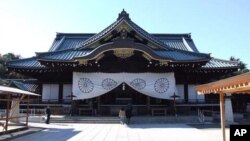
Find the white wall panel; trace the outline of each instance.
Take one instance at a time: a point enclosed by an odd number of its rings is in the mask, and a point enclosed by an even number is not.
[[[43,84],[42,93],[42,100],[45,101],[49,100],[54,101],[58,101],[59,89],[59,84]]]
[[[67,96],[71,95],[72,91],[72,84],[63,84],[63,99],[71,99],[71,98]]]
[[[193,99],[193,100],[197,99],[200,100],[204,100],[204,98],[205,100],[204,95],[198,95],[196,89],[195,90],[195,85],[188,85],[188,91],[189,97],[188,95],[189,99]]]
[[[42,87],[42,99],[43,101],[46,100],[50,99],[50,84],[43,84]]]
[[[184,85],[176,85],[177,93],[178,96],[180,96],[180,99],[184,99]]]

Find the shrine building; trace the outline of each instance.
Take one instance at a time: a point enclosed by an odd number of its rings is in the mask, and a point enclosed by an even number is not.
[[[84,114],[82,110],[90,108],[91,104],[97,101],[99,115],[116,115],[119,109],[129,104],[133,105],[133,113],[136,115],[144,115],[151,114],[153,109],[167,109],[167,114],[173,114],[173,99],[177,107],[178,114],[184,114],[191,113],[194,109],[213,106],[213,96],[198,95],[194,86],[206,83],[223,75],[237,71],[239,67],[238,62],[229,61],[216,58],[207,53],[200,53],[189,33],[179,34],[157,34],[149,33],[131,20],[129,14],[123,10],[112,24],[100,32],[95,34],[89,33],[58,33],[48,51],[36,53],[34,57],[11,61],[7,65],[9,71],[13,71],[30,77],[36,79],[40,89],[41,97],[33,101],[34,106],[35,104],[45,105],[49,104],[63,110],[64,106],[74,103],[75,114]]]

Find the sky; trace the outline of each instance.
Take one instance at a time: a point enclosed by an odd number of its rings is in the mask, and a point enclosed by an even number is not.
[[[239,59],[250,66],[250,0],[0,0],[0,55],[11,52],[15,54],[20,55],[24,58],[35,56],[35,52],[44,52],[48,51],[55,37],[57,32],[68,33],[98,33],[116,20],[120,12],[124,9],[129,13],[131,19],[149,33],[190,33],[199,51],[203,53],[211,53],[212,57],[228,60],[232,55]]]

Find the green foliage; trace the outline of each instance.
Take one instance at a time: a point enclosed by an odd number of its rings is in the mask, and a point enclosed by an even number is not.
[[[248,65],[244,63],[238,58],[236,58],[232,56],[230,57],[230,61],[235,61],[239,62],[239,68],[240,70],[244,70],[248,68],[246,66]]]
[[[0,54],[0,84],[3,83],[4,83],[2,79],[21,79],[25,77],[17,73],[13,72],[8,72],[6,65],[7,62],[13,60],[20,59],[20,56],[18,55],[16,55],[12,53],[8,53],[3,55]]]
[[[230,61],[235,61],[239,63],[239,70],[235,72],[225,75],[218,79],[222,79],[234,76],[245,73],[249,72],[249,70],[247,68],[247,64],[246,64],[239,59],[240,58],[236,58],[232,56],[230,57]]]

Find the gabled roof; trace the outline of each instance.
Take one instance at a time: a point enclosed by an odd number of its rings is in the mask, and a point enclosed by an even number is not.
[[[79,46],[92,36],[96,35],[93,33],[57,33],[57,35],[51,47],[48,52],[53,52],[60,51],[64,50],[77,48]],[[155,33],[157,34],[150,34],[153,36],[169,47],[174,49],[185,50],[183,51],[199,52],[194,43],[189,33],[185,34],[159,34]]]
[[[133,32],[134,35],[135,33],[138,39],[139,37],[139,40],[149,42],[148,45],[150,46],[152,45],[157,47],[155,48],[163,48],[167,49],[171,48],[167,45],[163,43],[163,42],[147,32],[139,26],[132,21],[129,17],[129,14],[125,11],[123,10],[119,15],[118,20],[113,23],[109,26],[103,30],[85,41],[75,48],[79,49],[83,49],[90,46],[91,45],[97,43],[102,40],[111,36],[112,36],[113,33],[120,32],[124,29],[128,30],[129,32]]]
[[[187,51],[198,52],[198,51],[193,42],[190,33],[184,34],[151,34],[147,32],[136,24],[129,18],[129,14],[125,11],[123,10],[119,15],[118,19],[116,21],[100,32],[96,34],[90,33],[85,34],[77,33],[57,33],[57,36],[48,52],[63,50],[72,48],[77,49],[82,49],[91,46],[91,45],[97,43],[97,47],[99,42],[105,39],[109,38],[119,30],[122,28],[127,28],[131,32],[135,33],[138,38],[142,41],[144,41],[148,42],[149,46],[152,45],[159,46],[157,47],[168,49],[170,48],[183,50]]]
[[[35,57],[13,61],[8,62],[8,68],[25,68],[44,69],[48,68],[39,62],[44,61],[58,61],[60,62],[75,61],[75,58],[83,58],[89,55],[99,48],[101,48],[104,44],[113,43],[116,38],[116,34],[122,32],[121,29],[126,29],[128,33],[138,40],[136,43],[140,40],[142,42],[138,42],[150,48],[151,53],[164,59],[171,59],[172,61],[187,62],[195,62],[204,61],[208,63],[202,67],[202,69],[225,68],[238,68],[238,63],[234,62],[221,60],[217,59],[211,59],[210,55],[208,54],[199,53],[191,37],[191,33],[179,34],[151,34],[147,32],[140,27],[136,24],[129,18],[129,14],[123,10],[116,21],[99,33],[95,34],[91,33],[58,33],[51,47],[48,52],[41,53],[37,53],[37,56]]]

